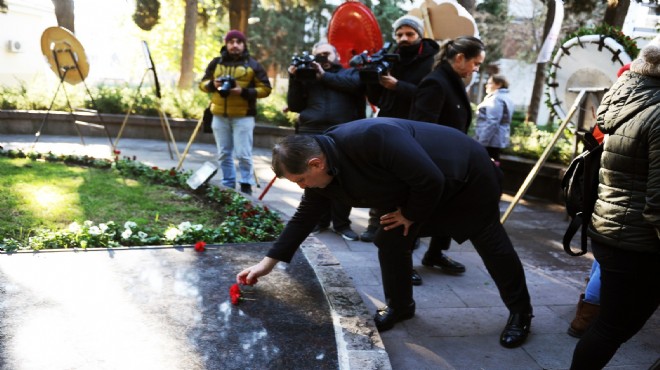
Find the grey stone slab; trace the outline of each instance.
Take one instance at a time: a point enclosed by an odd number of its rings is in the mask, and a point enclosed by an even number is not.
[[[325,296],[306,260],[300,255],[284,268],[277,268],[244,295],[255,301],[245,301],[234,307],[230,302],[228,290],[239,270],[259,260],[267,249],[266,245],[230,245],[218,247],[208,246],[206,252],[198,253],[191,248],[138,249],[76,252],[49,252],[0,254],[0,294],[3,305],[0,312],[3,340],[0,362],[8,369],[142,369],[149,368],[168,369],[337,368],[338,358],[333,325]]]
[[[478,369],[497,370],[530,370],[543,369],[522,348],[512,349],[506,349],[500,346],[498,341],[489,336],[476,335],[468,337],[416,337],[394,338],[386,342],[393,369],[407,369],[470,370]]]
[[[350,266],[348,267],[343,267],[343,269],[356,285],[363,285],[365,286],[370,285],[381,286],[380,274],[380,270],[378,268],[372,267],[371,268],[367,267]]]
[[[432,279],[428,279],[425,275],[424,280],[424,285],[414,287],[413,296],[418,310],[423,309],[434,309],[448,307],[467,307],[466,303],[454,291],[448,284],[438,283],[434,283]]]
[[[415,319],[406,322],[406,326],[411,337],[423,336],[438,337],[438,336],[449,337],[463,337],[477,335],[491,335],[493,340],[497,342],[499,338],[499,334],[505,325],[508,314],[505,308],[496,308],[489,307],[485,308],[455,308],[421,309],[417,310]]]

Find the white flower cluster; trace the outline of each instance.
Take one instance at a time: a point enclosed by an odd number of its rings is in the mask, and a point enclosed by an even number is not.
[[[181,223],[177,226],[170,226],[165,232],[165,239],[169,241],[174,241],[179,238],[188,233],[191,233],[195,231],[199,231],[203,229],[203,225],[199,224],[192,224],[187,221]]]

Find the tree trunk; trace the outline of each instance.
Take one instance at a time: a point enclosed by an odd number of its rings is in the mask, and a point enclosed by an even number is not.
[[[250,0],[230,0],[229,12],[230,24],[230,29],[235,29],[239,30],[244,33],[247,38],[248,19],[250,15],[251,3],[253,2]]]
[[[193,73],[197,22],[198,14],[198,0],[186,0],[185,14],[182,47],[180,78],[178,84],[178,89],[186,89],[191,87],[193,83]]]
[[[604,23],[609,25],[620,29],[623,25],[630,5],[630,0],[608,0],[608,5],[604,17]]]
[[[52,0],[58,25],[59,26],[67,29],[73,33],[75,33],[74,22],[74,0]]]
[[[535,78],[533,86],[532,94],[525,121],[537,123],[540,103],[542,99],[543,91],[545,80],[545,73],[546,63],[537,63]],[[543,41],[547,38],[554,20],[555,9],[556,5],[555,0],[547,0],[548,8],[543,33]]]

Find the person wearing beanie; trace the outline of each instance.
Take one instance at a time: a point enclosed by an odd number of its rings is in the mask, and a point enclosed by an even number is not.
[[[570,369],[575,370],[601,369],[607,365],[621,345],[633,337],[655,312],[660,304],[660,151],[660,36],[657,37],[642,49],[638,57],[631,63],[629,71],[623,74],[605,94],[597,112],[597,125],[606,135],[599,177],[598,196],[588,231],[593,255],[600,266],[601,281],[600,292],[600,312],[575,346]]]
[[[252,156],[253,142],[253,131],[255,126],[256,106],[256,99],[267,97],[271,91],[271,85],[265,70],[260,64],[249,55],[246,44],[246,38],[243,32],[236,30],[230,30],[224,38],[225,44],[221,49],[220,56],[216,57],[209,63],[198,87],[211,95],[210,109],[213,116],[211,125],[217,148],[219,166],[222,172],[222,184],[232,189],[236,187],[237,180],[234,156],[237,158],[240,175],[240,191],[251,196],[255,180]]]
[[[433,59],[440,47],[434,40],[424,38],[424,23],[420,18],[410,15],[403,15],[392,24],[393,36],[397,44],[395,52],[400,57],[400,61],[396,62],[389,73],[380,77],[380,84],[367,84],[367,96],[370,102],[379,108],[378,117],[410,118],[410,113],[414,96],[416,95],[419,83],[432,71]],[[460,274],[465,272],[465,265],[451,259],[440,251],[437,255],[436,264],[444,272],[452,274]],[[376,209],[371,209],[367,228],[361,235],[361,241],[372,242],[380,225],[379,219],[383,212]],[[413,270],[412,281],[414,285],[421,285],[423,281],[417,270]]]

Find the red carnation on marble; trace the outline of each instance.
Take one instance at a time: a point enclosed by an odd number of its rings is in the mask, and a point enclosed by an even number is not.
[[[205,246],[207,244],[203,241],[199,241],[195,244],[194,249],[196,250],[194,251],[201,252],[205,251]]]

